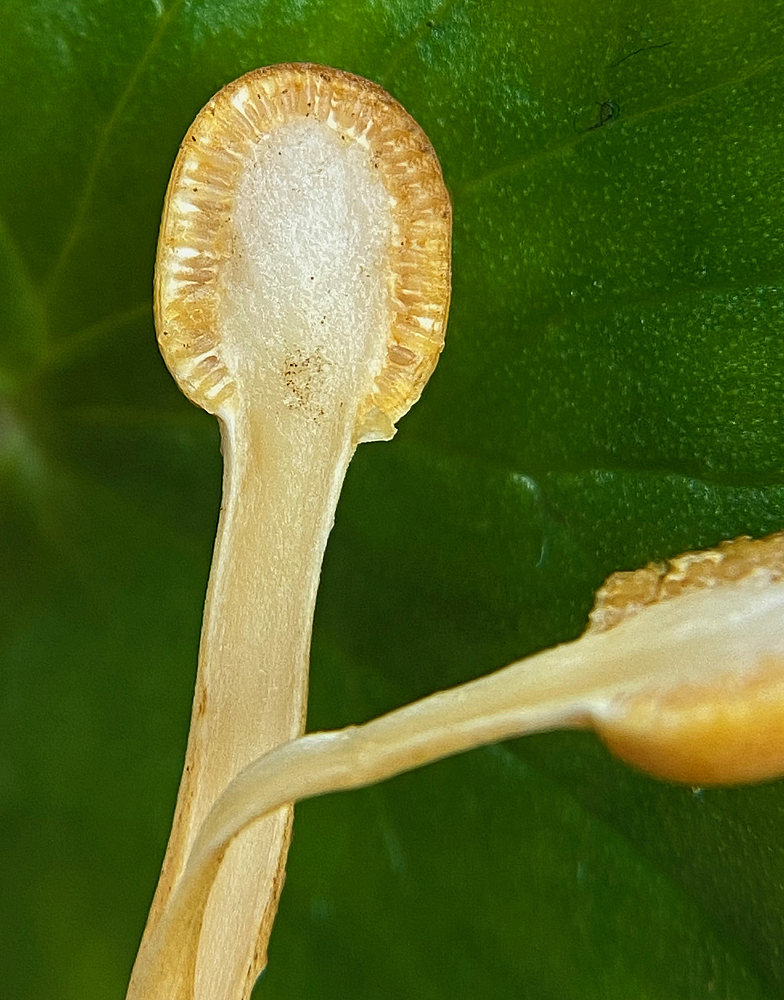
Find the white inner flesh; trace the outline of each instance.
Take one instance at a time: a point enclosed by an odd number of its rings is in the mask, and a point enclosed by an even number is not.
[[[189,842],[220,791],[253,757],[300,734],[307,681],[309,640],[321,562],[345,470],[353,450],[356,413],[385,361],[390,329],[390,242],[394,231],[392,201],[364,145],[314,120],[288,122],[260,140],[248,157],[231,216],[233,255],[221,277],[221,356],[239,389],[222,412],[227,469],[223,510],[201,643],[207,709],[192,731],[204,755],[190,813]],[[285,815],[247,831],[231,845],[218,873],[201,930],[194,1000],[229,1000],[242,994],[256,944],[246,929],[259,927],[272,898],[277,870],[285,855]]]
[[[243,385],[258,385],[268,403],[279,400],[281,416],[287,409],[317,420],[338,401],[369,390],[384,361],[390,326],[389,299],[392,283],[387,252],[393,232],[392,201],[366,147],[350,137],[344,137],[327,124],[308,119],[283,124],[259,142],[238,187],[234,212],[235,252],[227,272],[222,321],[222,357]]]

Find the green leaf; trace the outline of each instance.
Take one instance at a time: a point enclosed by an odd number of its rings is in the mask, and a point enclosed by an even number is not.
[[[784,8],[780,2],[514,0],[4,0],[0,68],[0,613],[0,995],[22,1000],[122,997],[165,846],[186,738],[201,611],[221,484],[216,426],[178,394],[156,351],[151,318],[152,267],[160,206],[177,145],[199,108],[223,83],[260,64],[313,60],[367,75],[389,89],[427,130],[440,156],[455,206],[454,298],[445,354],[427,391],[391,445],[362,447],[350,471],[323,573],[313,648],[310,728],[357,722],[581,632],[595,589],[609,572],[742,534],[763,535],[784,523],[784,132]],[[310,802],[298,808],[288,879],[258,998],[640,1000],[779,998],[784,990],[784,785],[706,792],[658,784],[613,761],[591,735],[541,735],[439,764],[372,789]]]

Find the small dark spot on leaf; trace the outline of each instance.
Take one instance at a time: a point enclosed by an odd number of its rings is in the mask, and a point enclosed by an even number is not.
[[[577,116],[575,116],[574,123],[575,132],[587,132],[599,129],[608,124],[619,116],[621,111],[620,106],[615,102],[607,98],[595,105],[600,109],[594,121],[585,128],[578,128],[577,123]]]
[[[672,40],[663,43],[647,45],[641,47],[623,56],[613,63],[609,64],[607,68],[614,68],[629,59],[643,52],[667,47],[672,44]]]

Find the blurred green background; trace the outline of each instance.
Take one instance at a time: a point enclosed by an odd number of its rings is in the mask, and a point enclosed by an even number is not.
[[[324,570],[314,635],[310,727],[335,727],[371,716],[581,632],[596,587],[609,572],[744,533],[762,535],[784,525],[784,5],[778,0],[318,0],[0,0],[0,997],[14,1000],[122,998],[167,838],[187,732],[203,597],[219,500],[220,462],[216,424],[180,397],[156,352],[151,315],[152,262],[165,185],[180,139],[201,105],[224,83],[259,64],[314,60],[366,75],[389,89],[422,124],[438,151],[455,206],[454,298],[445,354],[423,398],[390,444],[362,446],[350,470]],[[706,792],[657,784],[613,761],[591,736],[558,733],[475,752],[367,790],[298,806],[288,879],[258,1000],[529,1000],[743,1000],[784,995],[784,786]]]

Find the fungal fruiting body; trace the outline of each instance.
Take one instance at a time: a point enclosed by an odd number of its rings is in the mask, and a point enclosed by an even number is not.
[[[771,779],[784,773],[784,531],[759,540],[743,537],[722,543],[715,549],[687,553],[662,564],[653,564],[636,572],[614,574],[599,592],[586,637],[615,631],[625,620],[654,653],[670,647],[671,664],[667,671],[655,671],[614,696],[594,713],[593,725],[610,748],[626,761],[658,777],[695,785],[725,785]],[[625,652],[619,645],[615,657]]]
[[[436,156],[424,133],[403,108],[379,87],[354,75],[309,64],[286,64],[253,71],[221,90],[199,114],[181,146],[167,192],[158,250],[155,284],[156,327],[163,357],[185,395],[220,419],[224,458],[224,495],[205,609],[188,749],[169,846],[128,993],[129,1000],[233,1000],[248,995],[266,956],[266,942],[278,900],[292,813],[287,805],[234,840],[220,865],[190,950],[165,935],[167,908],[186,867],[198,830],[226,786],[252,760],[303,732],[310,634],[322,556],[347,466],[358,442],[392,437],[396,421],[417,399],[442,350],[450,290],[451,207]]]
[[[184,942],[194,939],[198,920],[225,852],[237,837],[284,804],[327,792],[360,787],[466,750],[523,734],[563,728],[593,728],[619,757],[659,778],[695,785],[727,785],[768,779],[784,775],[784,536],[783,532],[756,541],[744,537],[629,573],[615,573],[599,591],[588,629],[579,639],[536,654],[485,677],[433,695],[360,726],[334,732],[308,734],[278,747],[247,766],[223,792],[201,827],[167,916],[169,934]]]

